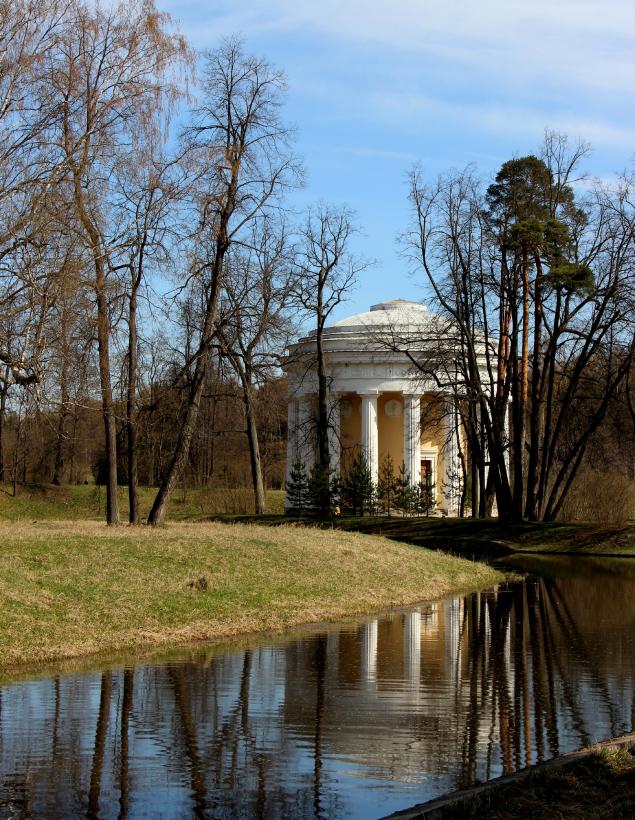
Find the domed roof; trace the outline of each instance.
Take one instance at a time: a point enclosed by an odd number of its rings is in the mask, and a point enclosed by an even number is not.
[[[379,303],[371,306],[369,311],[360,313],[338,320],[326,328],[326,333],[332,328],[335,332],[344,331],[353,331],[365,327],[373,327],[410,328],[420,326],[428,321],[431,315],[426,306],[420,303],[401,299],[397,299]]]

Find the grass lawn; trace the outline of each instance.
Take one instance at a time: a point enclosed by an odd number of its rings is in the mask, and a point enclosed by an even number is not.
[[[442,596],[451,592],[482,588],[501,580],[501,575],[491,567],[375,536],[349,532],[292,526],[270,527],[213,523],[172,523],[160,528],[107,527],[98,522],[48,522],[0,522],[0,646],[0,674],[6,674],[22,665],[145,646],[171,645],[201,639],[217,639],[256,631],[275,630],[296,624],[340,619],[356,614]],[[187,585],[203,578],[205,590]]]
[[[504,524],[495,519],[413,518],[366,516],[361,518],[351,517],[323,523],[302,519],[297,522],[310,526],[335,526],[344,530],[379,535],[433,549],[440,549],[472,558],[495,554],[507,554],[518,551],[529,552],[577,553],[595,555],[635,556],[635,524],[610,526],[590,523],[538,523]],[[18,488],[17,496],[12,498],[10,484],[0,484],[0,521],[32,521],[55,520],[100,521],[104,519],[105,489],[89,485],[56,487],[52,485],[29,485]],[[261,517],[253,514],[253,493],[247,489],[220,489],[194,488],[175,492],[167,514],[167,521],[194,522],[216,520],[226,522],[276,525],[289,523],[290,519],[284,515],[284,491],[267,491],[267,513]],[[141,516],[147,516],[156,492],[156,488],[140,488]],[[126,521],[128,510],[127,487],[119,488],[121,521]]]
[[[61,487],[44,484],[18,486],[16,497],[12,497],[12,485],[0,483],[0,521],[15,520],[103,520],[105,516],[106,488],[92,485],[65,485]],[[188,490],[176,489],[167,513],[168,520],[191,521],[206,519],[217,513],[243,514],[252,512],[254,508],[253,491],[246,489],[219,489],[196,488]],[[271,514],[284,514],[284,490],[267,492],[267,511]],[[144,518],[149,512],[156,493],[156,488],[139,487],[141,513]],[[119,487],[120,516],[122,521],[127,521],[128,511],[128,487]]]

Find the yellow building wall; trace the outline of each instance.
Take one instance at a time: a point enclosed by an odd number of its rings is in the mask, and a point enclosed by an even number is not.
[[[346,402],[350,404],[351,412],[347,417],[343,412],[340,418],[340,434],[342,447],[341,462],[341,475],[345,474],[352,459],[359,450],[361,439],[361,397],[353,393],[345,394],[340,398],[342,403]]]
[[[423,449],[432,449],[437,448],[436,469],[436,481],[435,492],[438,505],[443,503],[443,480],[445,465],[443,448],[444,444],[444,438],[442,422],[442,407],[440,399],[432,395],[426,395],[421,397],[422,414],[421,445]]]
[[[384,458],[388,455],[392,458],[395,472],[398,472],[403,462],[403,396],[396,392],[381,393],[378,399],[378,430],[379,462],[380,466]],[[402,413],[397,416],[386,416],[385,409],[386,402],[397,399],[402,407]]]
[[[379,446],[379,465],[387,455],[391,455],[396,474],[403,463],[403,395],[398,392],[387,392],[379,395],[377,406]],[[443,408],[439,397],[432,395],[423,395],[421,399],[422,420],[421,445],[423,449],[436,449],[436,496],[439,504],[443,503],[443,477],[445,473]],[[350,404],[351,412],[348,416],[341,414],[340,429],[342,447],[341,472],[345,473],[354,455],[358,453],[361,441],[361,397],[354,393],[343,394],[342,399]],[[385,404],[394,398],[402,404],[402,413],[398,416],[386,416],[385,411]],[[463,447],[465,440],[464,431],[461,427],[460,433]]]

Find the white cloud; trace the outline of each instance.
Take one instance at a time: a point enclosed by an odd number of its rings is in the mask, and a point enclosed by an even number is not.
[[[635,28],[635,6],[632,0],[494,0],[394,0],[390,2],[369,0],[232,0],[214,8],[212,19],[206,21],[197,3],[198,21],[190,30],[196,40],[219,32],[238,31],[248,36],[261,36],[266,33],[299,31],[316,32],[352,43],[364,43],[438,56],[499,74],[499,78],[530,75],[534,77],[602,88],[632,90],[635,80],[635,67],[633,35]],[[177,16],[187,7],[172,0],[171,6]]]
[[[393,117],[411,118],[418,124],[432,121],[496,136],[541,135],[545,127],[585,137],[597,145],[633,151],[635,123],[631,102],[635,83],[635,0],[439,0],[273,0],[218,0],[211,8],[196,0],[169,0],[174,16],[182,18],[184,31],[199,45],[214,45],[222,35],[238,32],[270,55],[269,44],[277,44],[281,65],[291,71],[293,93],[321,110],[331,125],[352,120],[389,126]]]

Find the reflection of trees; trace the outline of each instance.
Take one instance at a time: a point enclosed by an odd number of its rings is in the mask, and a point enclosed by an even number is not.
[[[99,817],[99,799],[100,795],[106,742],[110,712],[110,705],[112,690],[112,672],[104,672],[101,677],[101,684],[99,710],[95,734],[93,757],[88,798],[88,817],[93,818]]]
[[[579,745],[588,745],[594,736],[595,718],[593,703],[602,703],[608,715],[608,730],[613,736],[624,730],[619,718],[620,710],[608,686],[606,669],[599,663],[595,647],[579,629],[571,610],[571,603],[557,579],[542,578],[531,582],[513,584],[499,592],[476,594],[466,600],[459,652],[467,653],[467,664],[457,687],[467,702],[458,785],[465,786],[477,778],[477,763],[482,757],[483,738],[487,736],[484,777],[492,777],[491,763],[497,745],[504,774],[560,753],[562,725],[569,724]]]
[[[119,816],[120,820],[124,820],[128,814],[129,790],[129,740],[130,724],[133,696],[134,671],[128,668],[123,672],[123,693],[121,711],[121,756],[119,785],[120,783],[120,807]]]
[[[322,634],[317,636],[314,642],[315,650],[315,669],[316,691],[314,748],[314,798],[313,805],[315,818],[322,818],[326,816],[323,812],[321,802],[322,743],[322,723],[325,704],[325,686],[327,654],[326,649],[327,639],[326,635]]]
[[[169,667],[169,675],[174,691],[174,696],[180,721],[181,733],[183,745],[188,761],[191,781],[191,788],[195,806],[195,813],[197,817],[205,817],[208,801],[206,795],[204,772],[204,768],[199,757],[196,728],[194,723],[188,685],[185,676],[185,666],[178,664]]]
[[[255,658],[266,663],[272,660],[274,653],[246,651],[234,657],[242,659],[231,678],[235,684],[224,681],[220,687],[215,671],[216,665],[223,666],[223,659],[214,660],[206,670],[193,664],[169,666],[169,679],[173,693],[183,759],[190,776],[191,791],[196,816],[212,816],[218,813],[228,817],[248,815],[258,817],[299,816],[327,816],[322,807],[321,788],[321,757],[320,716],[324,709],[324,671],[326,667],[326,636],[316,642],[315,664],[316,676],[316,703],[313,766],[314,776],[310,787],[305,790],[287,786],[283,761],[287,760],[290,753],[283,724],[274,716],[275,723],[268,727],[262,724],[263,711],[268,712],[259,696],[254,707],[251,696],[254,690]],[[256,728],[251,724],[254,711],[258,719]],[[216,696],[207,704],[209,692],[215,692]],[[236,694],[231,701],[228,695],[228,688]]]

